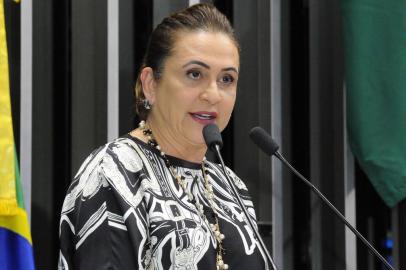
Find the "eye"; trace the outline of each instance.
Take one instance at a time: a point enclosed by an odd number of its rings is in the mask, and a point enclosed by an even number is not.
[[[187,76],[190,78],[195,80],[201,78],[201,76],[202,76],[200,71],[194,70],[189,70],[191,71],[187,71]]]
[[[232,76],[228,74],[227,74],[222,77],[221,78],[221,83],[226,84],[232,84],[235,80],[236,79]]]

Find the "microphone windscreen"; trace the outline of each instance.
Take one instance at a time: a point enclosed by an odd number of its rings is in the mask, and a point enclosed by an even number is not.
[[[253,142],[263,151],[270,156],[274,155],[275,153],[279,148],[278,144],[272,139],[272,138],[263,128],[259,127],[255,127],[250,131],[249,135]]]
[[[213,149],[217,144],[222,149],[223,143],[221,135],[221,134],[217,125],[213,123],[206,125],[203,129],[203,136],[207,146],[209,147],[207,148]]]

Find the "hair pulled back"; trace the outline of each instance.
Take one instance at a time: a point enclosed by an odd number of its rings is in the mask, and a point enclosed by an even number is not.
[[[163,71],[164,63],[167,57],[171,55],[176,39],[180,35],[175,35],[181,31],[192,32],[202,31],[226,34],[234,43],[239,50],[239,44],[232,27],[226,16],[219,11],[211,4],[197,4],[174,13],[164,19],[153,31],[149,39],[149,41],[135,86],[135,108],[137,113],[142,120],[146,120],[149,111],[144,106],[145,97],[142,88],[142,84],[140,78],[140,73],[144,67],[152,67],[154,79],[158,81]]]

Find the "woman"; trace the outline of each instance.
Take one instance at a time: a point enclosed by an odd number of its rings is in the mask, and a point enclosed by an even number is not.
[[[210,5],[199,4],[176,13],[167,18],[153,31],[135,89],[137,113],[143,120],[137,129],[97,149],[85,160],[69,189],[63,206],[60,227],[61,248],[59,266],[63,269],[265,269],[264,259],[246,222],[243,213],[232,194],[219,165],[205,160],[206,147],[202,134],[203,127],[210,123],[216,123],[222,131],[229,121],[235,101],[239,69],[239,46],[229,22],[224,15]],[[245,185],[230,169],[229,174],[235,182],[254,220],[254,210]]]

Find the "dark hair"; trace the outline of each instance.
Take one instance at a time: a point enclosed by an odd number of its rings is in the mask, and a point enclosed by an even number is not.
[[[153,71],[154,80],[158,80],[163,71],[164,63],[167,57],[171,55],[175,41],[177,37],[176,33],[180,31],[197,31],[218,32],[226,34],[234,43],[239,51],[239,44],[232,27],[226,16],[219,11],[211,4],[197,4],[176,12],[165,18],[153,31],[150,37],[146,52],[137,79],[135,89],[135,108],[137,113],[142,120],[146,119],[149,111],[144,108],[144,103],[145,97],[142,88],[140,77],[141,70],[145,67],[151,67]]]

